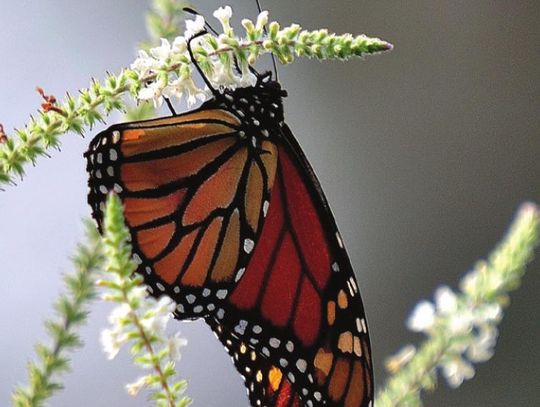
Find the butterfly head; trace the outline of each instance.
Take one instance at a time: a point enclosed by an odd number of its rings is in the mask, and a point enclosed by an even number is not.
[[[257,82],[253,86],[241,87],[234,89],[226,89],[213,100],[208,103],[213,105],[216,104],[220,107],[229,111],[239,118],[242,124],[242,131],[247,134],[276,134],[273,130],[281,127],[284,119],[282,98],[287,96],[287,92],[282,89],[281,85],[278,81],[272,80],[269,74],[258,76]]]

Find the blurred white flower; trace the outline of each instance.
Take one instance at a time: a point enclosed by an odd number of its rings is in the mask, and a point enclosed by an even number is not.
[[[184,36],[179,36],[174,39],[174,40],[171,48],[172,52],[178,54],[182,54],[186,52],[187,50],[187,42]]]
[[[130,299],[137,300],[142,300],[148,297],[148,291],[145,285],[142,285],[131,288],[129,294],[128,294]]]
[[[442,373],[450,387],[455,388],[459,387],[463,382],[465,380],[471,379],[475,375],[475,371],[472,365],[460,357],[458,356],[442,364]]]
[[[461,280],[460,286],[461,290],[471,296],[476,295],[480,287],[481,275],[475,271],[471,271],[464,276]]]
[[[433,326],[435,319],[435,309],[432,303],[428,301],[423,301],[418,303],[412,313],[407,322],[407,325],[409,329],[416,332],[420,332],[428,330]]]
[[[174,80],[167,85],[163,90],[162,95],[169,98],[175,97],[179,99],[186,97],[188,107],[190,107],[196,103],[198,99],[203,103],[207,97],[207,93],[202,89],[198,88],[195,83],[191,77],[187,77],[185,78],[179,78]]]
[[[127,334],[115,327],[115,329],[106,329],[102,330],[100,337],[100,341],[102,345],[103,349],[106,354],[108,359],[111,360],[117,355],[121,347],[127,342],[128,338]]]
[[[173,361],[177,361],[181,359],[181,353],[180,349],[188,344],[187,339],[181,336],[179,332],[172,336],[169,336],[168,340],[169,358]]]
[[[496,303],[492,303],[484,306],[479,309],[477,318],[477,322],[481,324],[487,322],[493,323],[497,323],[501,321],[503,314],[501,305]]]
[[[186,28],[184,36],[187,40],[191,39],[193,36],[198,34],[203,31],[204,31],[205,27],[205,20],[203,16],[197,15],[194,20],[186,20],[185,23],[186,24]]]
[[[230,19],[232,15],[232,10],[230,6],[224,6],[226,7],[221,7],[214,11],[213,16],[217,19],[219,20],[222,25],[224,33],[228,34],[230,32],[231,28],[230,23]]]
[[[126,389],[129,395],[132,396],[136,396],[140,391],[140,390],[148,384],[148,376],[142,376],[134,382],[126,385]]]
[[[135,60],[131,65],[131,69],[137,72],[141,78],[153,72],[156,67],[156,60],[150,56],[149,56],[147,52],[143,50],[138,50],[138,56]]]
[[[488,360],[492,357],[494,353],[494,349],[498,335],[498,332],[497,328],[489,325],[484,325],[479,328],[479,332],[470,345],[467,351],[467,357],[473,362],[484,362]]]
[[[436,290],[435,295],[435,302],[438,312],[442,314],[449,314],[455,312],[457,309],[457,298],[454,292],[447,286],[441,286]]]
[[[139,91],[138,98],[141,100],[149,100],[153,101],[155,107],[160,107],[163,103],[163,88],[158,82],[154,81],[146,86]]]
[[[150,49],[150,54],[156,59],[161,62],[165,62],[170,56],[172,50],[171,45],[167,39],[163,38],[161,38],[161,45]]]
[[[171,316],[172,312],[175,310],[175,306],[176,306],[173,300],[169,297],[165,295],[162,295],[157,302],[155,307],[154,310],[157,315],[166,315]]]
[[[449,328],[451,333],[461,335],[469,333],[472,330],[474,322],[474,316],[471,310],[466,308],[454,313],[450,315],[449,324]]]
[[[262,31],[267,23],[268,23],[268,11],[263,11],[258,15],[255,27],[257,31]]]
[[[125,304],[125,303],[115,307],[108,317],[108,321],[113,325],[122,325],[125,321],[131,311],[131,307],[127,304]]]

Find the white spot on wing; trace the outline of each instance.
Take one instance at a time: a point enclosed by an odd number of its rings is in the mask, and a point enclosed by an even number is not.
[[[340,232],[336,232],[336,237],[339,247],[343,249],[344,248],[342,239],[339,233]]]
[[[142,260],[138,254],[134,253],[132,256],[133,261],[138,265],[142,264]]]
[[[194,313],[198,313],[202,312],[203,308],[203,306],[201,305],[199,305],[195,307],[194,306],[193,311]]]
[[[245,271],[245,268],[240,268],[242,269],[239,269],[235,277],[235,282],[238,282],[242,277]]]
[[[253,240],[248,238],[244,240],[244,250],[248,255],[253,250],[254,246],[254,242]]]
[[[118,154],[116,150],[114,149],[110,149],[109,152],[109,157],[111,161],[116,161],[118,157]]]
[[[294,345],[292,341],[288,341],[286,344],[286,348],[289,352],[293,352],[294,348]]]
[[[216,297],[220,299],[224,299],[227,295],[228,291],[225,289],[221,289],[216,292]]]
[[[274,337],[271,337],[269,341],[270,346],[274,348],[278,348],[281,342],[280,340]]]

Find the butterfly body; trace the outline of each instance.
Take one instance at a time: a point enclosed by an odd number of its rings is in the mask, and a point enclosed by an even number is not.
[[[117,125],[95,136],[86,155],[90,190],[88,199],[99,225],[102,220],[101,209],[109,191],[115,191],[123,201],[138,269],[154,295],[167,294],[176,301],[178,319],[204,318],[222,342],[245,380],[252,405],[274,407],[327,406],[362,407],[372,404],[373,386],[370,347],[363,307],[352,268],[326,200],[312,169],[283,118],[282,98],[286,95],[278,83],[270,80],[259,80],[255,86],[223,91],[197,109],[178,116]]]

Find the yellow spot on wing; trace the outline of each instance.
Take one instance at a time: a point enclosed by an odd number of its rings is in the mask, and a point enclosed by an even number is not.
[[[277,391],[281,383],[282,377],[282,373],[280,369],[274,366],[273,365],[268,374],[268,377],[270,385],[273,391]]]
[[[352,332],[348,331],[341,334],[340,334],[338,342],[338,347],[342,352],[347,353],[352,353],[353,349],[353,337]]]
[[[327,317],[328,323],[331,327],[334,324],[335,320],[335,315],[336,305],[334,301],[328,301],[327,306]]]
[[[342,309],[346,309],[348,306],[348,299],[346,294],[344,290],[342,289],[341,289],[338,294],[338,306]]]

